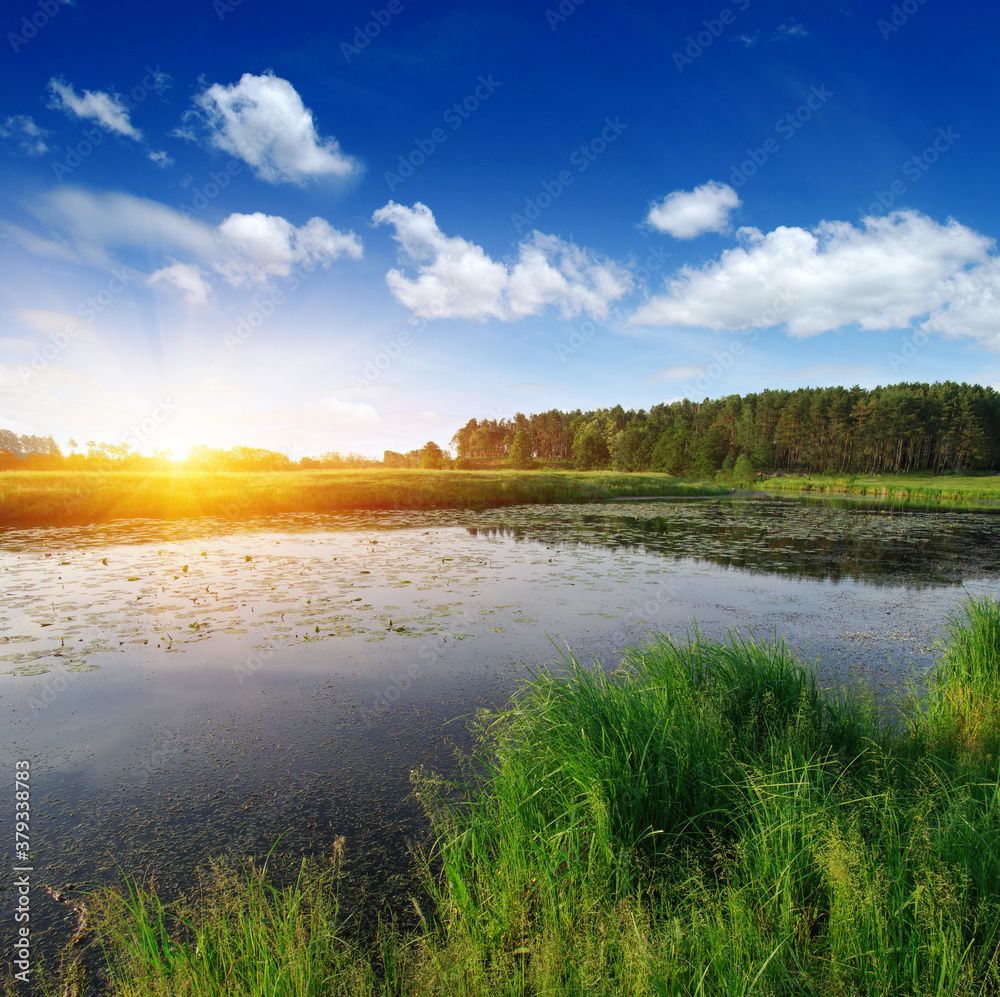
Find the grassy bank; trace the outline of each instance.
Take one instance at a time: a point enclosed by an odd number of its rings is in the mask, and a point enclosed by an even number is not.
[[[433,995],[706,994],[857,995],[994,994],[1000,990],[1000,602],[972,601],[950,624],[951,636],[927,698],[892,727],[863,694],[826,698],[782,644],[659,639],[631,651],[625,667],[611,676],[568,660],[533,677],[506,711],[479,717],[480,746],[462,785],[447,785],[428,772],[414,774],[415,789],[431,818],[437,844],[425,858],[431,907],[418,909],[421,927],[413,934],[382,928],[375,940],[355,938],[336,913],[337,856],[283,891],[268,887],[258,870],[220,872],[196,899],[166,911],[149,890],[106,891],[91,901],[92,921],[113,969],[112,993],[119,995]]]
[[[987,505],[1000,502],[1000,476],[967,476],[920,474],[893,476],[810,476],[792,475],[785,477],[765,479],[755,487],[770,491],[803,493],[825,493],[864,496],[925,505],[945,504],[957,506]]]
[[[728,488],[684,482],[665,474],[624,474],[607,472],[442,471],[369,469],[336,471],[250,472],[61,472],[21,471],[0,473],[0,525],[70,525],[129,518],[179,519],[209,515],[232,519],[287,513],[317,513],[347,510],[478,508],[528,503],[589,502],[627,495],[662,496],[727,493]]]

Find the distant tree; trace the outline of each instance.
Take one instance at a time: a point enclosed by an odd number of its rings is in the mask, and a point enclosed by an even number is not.
[[[724,460],[721,468],[716,475],[716,482],[723,485],[732,485],[734,481],[734,472],[735,462],[731,454],[727,454]]]
[[[0,429],[0,449],[18,457],[22,456],[23,452],[21,442],[19,437],[11,431],[6,429]]]
[[[749,458],[745,454],[741,453],[735,462],[732,475],[734,483],[739,486],[745,486],[755,483],[756,479],[753,466]]]
[[[610,453],[601,429],[593,422],[580,427],[575,435],[572,448],[572,454],[574,467],[579,470],[587,470],[607,467],[610,461]]]
[[[420,466],[425,469],[443,469],[448,461],[448,457],[440,447],[432,441],[428,441],[424,446],[420,452]]]
[[[71,456],[78,446],[78,443],[72,438],[67,441],[67,445],[70,451]]]
[[[387,468],[404,468],[409,466],[408,458],[405,454],[389,450],[385,450],[383,456],[382,465]]]
[[[515,433],[509,452],[509,464],[510,468],[526,470],[535,467],[535,463],[530,433],[525,430],[520,430]]]

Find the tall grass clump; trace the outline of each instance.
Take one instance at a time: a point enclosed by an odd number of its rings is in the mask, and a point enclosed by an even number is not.
[[[812,672],[798,665],[780,641],[768,646],[733,635],[719,644],[695,634],[683,642],[662,637],[632,651],[623,670],[610,675],[566,658],[559,668],[535,674],[508,711],[480,718],[480,753],[460,801],[448,796],[456,790],[424,774],[416,782],[438,831],[436,901],[441,921],[424,969],[465,981],[454,993],[843,994],[997,993],[1000,916],[1000,792],[995,765],[958,766],[939,730],[917,716],[894,728],[864,694],[820,695]],[[965,662],[966,622],[954,631],[949,654]]]
[[[996,600],[984,597],[967,599],[961,609],[949,617],[947,622],[948,644],[937,662],[928,705],[929,719],[936,732],[941,748],[950,752],[953,759],[976,765],[977,760],[997,758],[1000,753],[1000,610]]]
[[[153,889],[129,880],[124,889],[105,890],[94,896],[90,913],[107,963],[111,992],[116,995],[196,995],[200,997],[265,997],[321,997],[376,993],[373,969],[345,940],[336,898],[343,838],[338,839],[332,862],[303,864],[295,883],[280,889],[267,881],[267,863],[259,866],[248,860],[240,867],[217,862],[197,896],[166,906]]]

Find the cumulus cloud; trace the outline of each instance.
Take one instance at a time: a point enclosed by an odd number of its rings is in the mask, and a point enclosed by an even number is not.
[[[916,211],[906,209],[881,218],[864,218],[860,229],[847,222],[825,221],[812,230],[782,226],[766,234],[750,227],[738,230],[739,245],[699,268],[685,265],[667,284],[664,293],[654,297],[629,319],[628,325],[699,327],[713,330],[763,328],[786,323],[789,334],[803,338],[854,324],[865,331],[904,328],[916,319],[933,313],[939,325],[947,324],[948,304],[954,297],[968,267],[985,263],[994,241],[950,219],[942,225]],[[977,318],[961,327],[974,336],[990,290],[984,286],[980,301],[969,312]]]
[[[174,160],[165,151],[159,150],[161,151],[152,151],[148,153],[148,158],[157,165],[163,168],[165,168],[173,164]]]
[[[43,196],[30,206],[37,218],[49,228],[48,238],[2,221],[0,231],[32,253],[108,268],[114,266],[120,249],[137,248],[166,260],[149,278],[149,284],[167,283],[180,290],[191,304],[205,304],[212,289],[206,276],[213,270],[234,286],[262,283],[271,277],[289,277],[296,265],[328,267],[332,261],[345,256],[359,260],[363,254],[362,242],[353,232],[338,231],[322,218],[314,217],[299,228],[281,216],[232,213],[217,227],[156,201],[123,193],[100,193],[66,185]]]
[[[306,107],[291,83],[270,73],[258,76],[247,73],[234,85],[214,84],[195,98],[196,110],[189,112],[185,119],[185,127],[176,132],[177,136],[190,139],[196,135],[195,125],[206,131],[211,145],[245,161],[260,178],[271,183],[289,182],[298,183],[322,177],[348,178],[360,173],[360,163],[342,151],[334,137],[321,138],[316,130],[312,112]]]
[[[53,109],[60,110],[70,116],[95,120],[108,131],[140,141],[143,134],[131,125],[129,118],[129,111],[120,96],[100,91],[85,90],[82,97],[77,94],[73,86],[53,77],[47,85],[51,95],[48,106]]]
[[[147,280],[147,284],[151,286],[161,282],[165,282],[172,285],[180,291],[188,303],[195,305],[203,305],[207,303],[211,292],[211,285],[205,280],[202,269],[197,265],[175,262],[154,272]]]
[[[708,232],[726,233],[729,228],[729,214],[742,204],[734,189],[726,184],[710,181],[690,191],[675,191],[669,194],[661,201],[652,205],[646,219],[647,224],[678,239],[689,239]]]
[[[214,266],[233,285],[261,282],[272,276],[289,276],[295,264],[330,266],[330,262],[345,255],[359,260],[363,253],[362,243],[354,233],[337,231],[322,218],[314,217],[298,228],[284,218],[256,212],[251,214],[233,213],[218,226],[218,232],[235,252],[223,262]]]
[[[12,140],[22,154],[34,157],[42,155],[49,150],[44,140],[51,132],[38,126],[30,115],[15,115],[6,117],[0,127],[0,137]]]
[[[921,326],[924,331],[938,333],[948,338],[973,337],[991,350],[1000,352],[1000,259],[994,257],[955,276],[945,282],[943,290],[944,301]]]
[[[517,260],[510,265],[491,259],[481,247],[458,236],[447,236],[440,230],[429,208],[418,202],[411,208],[391,201],[372,215],[375,225],[391,224],[404,255],[417,268],[417,279],[411,279],[395,268],[387,273],[386,282],[397,300],[421,318],[462,318],[481,321],[491,318],[509,321],[541,313],[548,305],[557,305],[565,318],[585,311],[597,318],[607,317],[609,302],[622,297],[632,287],[632,276],[620,266],[561,239],[535,231],[519,245]]]

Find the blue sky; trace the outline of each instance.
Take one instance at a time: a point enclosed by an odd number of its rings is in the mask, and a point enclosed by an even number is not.
[[[106,0],[11,0],[0,22],[0,425],[16,432],[132,443],[139,450],[246,444],[303,456],[334,450],[372,455],[448,441],[465,421],[559,408],[632,407],[775,388],[955,379],[1000,386],[1000,280],[994,54],[1000,11],[916,0],[903,2],[626,4],[594,0],[463,6],[420,0],[336,4],[250,0],[187,0],[142,8]]]

